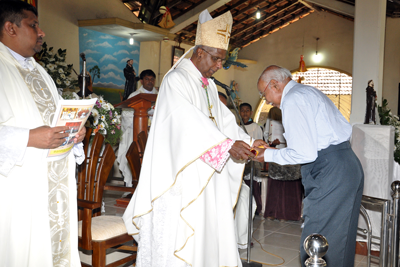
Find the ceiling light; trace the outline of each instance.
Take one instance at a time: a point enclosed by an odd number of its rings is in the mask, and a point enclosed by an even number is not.
[[[133,37],[134,33],[130,33],[131,37],[129,39],[129,44],[132,45],[134,44],[134,38]]]
[[[260,19],[261,15],[261,13],[257,7],[256,18],[256,19]]]
[[[316,52],[313,56],[313,58],[312,56],[314,62],[316,63],[320,63],[323,59],[323,55],[320,53],[318,53],[318,42],[320,38],[318,36],[316,39]]]

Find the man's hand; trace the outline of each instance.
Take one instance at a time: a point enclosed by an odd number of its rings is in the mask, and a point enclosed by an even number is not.
[[[254,141],[252,147],[265,147],[263,148],[269,147],[268,143],[267,143],[261,139],[258,139]]]
[[[254,155],[251,151],[250,153],[250,146],[246,143],[242,141],[235,141],[235,143],[234,143],[229,151],[229,152],[231,156],[232,157],[237,160],[246,160],[250,157],[254,157]]]
[[[65,138],[69,136],[69,133],[64,133],[64,131],[69,130],[69,126],[60,126],[56,127],[43,126],[30,130],[29,133],[28,147],[33,147],[43,149],[50,149],[59,147],[65,140]]]
[[[267,149],[277,149],[273,147],[262,148],[254,147],[256,148],[252,148],[258,151],[257,157],[256,155],[253,159],[255,161],[261,162],[264,162],[264,151]]]
[[[73,141],[74,141],[75,144],[78,143],[82,142],[85,137],[86,133],[86,127],[83,127],[75,136]]]

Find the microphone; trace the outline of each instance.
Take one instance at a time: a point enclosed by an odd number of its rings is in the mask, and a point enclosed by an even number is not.
[[[230,92],[229,93],[233,91],[228,85],[224,84],[217,80],[213,77],[210,78],[213,80],[215,84],[223,88],[228,92],[226,93]]]

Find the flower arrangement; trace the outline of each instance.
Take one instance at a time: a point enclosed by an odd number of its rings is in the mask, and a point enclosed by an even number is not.
[[[400,126],[399,117],[395,115],[392,114],[390,109],[387,107],[388,103],[387,99],[383,99],[382,103],[382,107],[378,105],[378,111],[381,125],[390,125],[394,127],[395,129],[395,136],[394,145],[395,143],[394,152],[394,160],[398,163],[400,164]]]
[[[113,105],[105,100],[102,96],[98,96],[96,103],[93,108],[88,120],[88,125],[87,126],[93,129],[92,135],[94,135],[98,132],[105,137],[105,142],[113,146],[117,145],[120,139],[122,134],[121,125],[121,110],[115,109]],[[74,93],[67,92],[62,95],[64,99],[80,99],[78,95]],[[88,97],[91,98],[91,95]]]
[[[48,48],[45,41],[42,46],[42,50],[39,53],[35,54],[35,58],[38,63],[45,69],[54,81],[58,89],[59,88],[74,88],[78,86],[78,80],[71,77],[73,69],[73,65],[71,64],[68,65],[65,61],[66,53],[66,49],[62,50],[63,49],[58,49],[57,53],[54,54],[53,47]]]

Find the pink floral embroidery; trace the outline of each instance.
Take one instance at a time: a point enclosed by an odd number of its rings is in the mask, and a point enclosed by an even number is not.
[[[208,79],[204,77],[201,77],[202,87],[205,89],[207,89],[207,87],[209,84]]]
[[[216,171],[220,172],[224,166],[227,159],[229,158],[230,154],[228,153],[234,143],[234,141],[230,139],[229,139],[212,148],[202,155],[200,158],[203,161],[211,167],[215,169]]]

